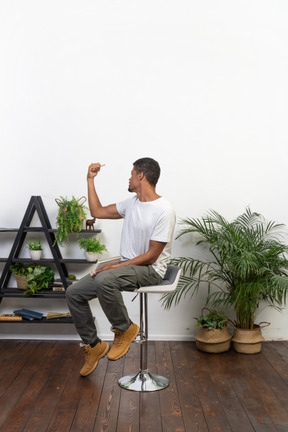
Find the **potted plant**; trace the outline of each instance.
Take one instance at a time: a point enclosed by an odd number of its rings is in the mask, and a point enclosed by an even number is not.
[[[80,248],[85,250],[86,257],[87,261],[96,261],[99,254],[102,254],[106,249],[105,245],[101,244],[96,238],[85,239],[87,238],[82,238],[78,240],[80,247]]]
[[[21,263],[16,263],[10,267],[11,271],[15,274],[16,279],[18,288],[27,291],[24,293],[28,296],[38,293],[42,288],[48,288],[54,281],[54,273],[52,269],[48,267],[43,266],[34,264],[28,267]]]
[[[42,248],[41,241],[39,240],[37,241],[29,241],[27,244],[27,246],[29,250],[30,256],[32,260],[40,260],[42,255]]]
[[[279,310],[286,301],[286,297],[288,290],[288,262],[286,255],[288,249],[287,245],[282,242],[280,229],[284,226],[271,221],[266,221],[260,214],[252,212],[248,207],[245,212],[230,223],[225,218],[215,211],[210,211],[207,216],[197,219],[186,219],[181,222],[186,226],[177,237],[188,235],[197,236],[196,245],[207,247],[207,258],[203,260],[191,257],[182,257],[173,259],[172,264],[177,265],[183,268],[183,275],[177,288],[173,293],[164,296],[164,305],[170,308],[173,302],[178,303],[188,292],[194,295],[202,284],[203,289],[207,289],[207,303],[216,308],[220,306],[224,307],[231,306],[235,312],[234,348],[242,352],[252,353],[260,351],[262,338],[261,327],[254,322],[262,302]],[[238,330],[250,335],[248,339],[253,335],[250,347],[246,351],[243,337],[239,338],[237,332]]]
[[[25,290],[26,290],[26,284],[27,268],[24,264],[19,262],[20,263],[16,263],[11,266],[10,265],[10,269],[15,276],[18,289]]]
[[[201,351],[211,353],[220,353],[228,351],[230,348],[230,343],[232,336],[229,331],[227,327],[228,319],[226,315],[222,312],[215,309],[210,310],[207,308],[203,308],[201,314],[198,318],[195,318],[197,321],[196,327],[198,327],[197,332],[195,336],[196,343],[196,347]],[[205,316],[203,312],[205,310],[209,311]]]
[[[54,273],[51,268],[39,265],[32,265],[27,268],[26,285],[26,295],[28,296],[36,294],[44,288],[49,288],[49,286],[53,284],[54,280]]]
[[[61,196],[55,200],[59,207],[58,212],[56,224],[56,229],[54,246],[56,241],[62,246],[69,242],[69,237],[70,233],[74,232],[78,233],[81,231],[86,214],[84,210],[88,208],[84,206],[86,199],[87,198],[83,197],[76,199],[73,195],[71,200],[68,199]]]

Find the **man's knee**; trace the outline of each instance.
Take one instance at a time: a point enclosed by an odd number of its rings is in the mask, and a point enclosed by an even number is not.
[[[74,285],[75,284],[71,285],[66,289],[66,299],[68,302],[74,298],[75,293],[75,289]]]
[[[68,301],[79,297],[80,295],[85,293],[85,286],[87,286],[87,282],[84,281],[88,278],[87,277],[86,275],[85,277],[74,283],[69,286],[66,290],[66,299],[68,299]]]
[[[118,282],[117,280],[118,279],[113,276],[113,272],[109,270],[108,270],[100,272],[96,275],[95,280],[95,286],[98,294],[99,293],[100,293],[107,290],[114,289]]]
[[[110,281],[113,274],[114,273],[109,270],[104,270],[106,271],[102,271],[96,275],[95,280],[96,284],[99,286],[108,281],[109,284],[109,279]]]

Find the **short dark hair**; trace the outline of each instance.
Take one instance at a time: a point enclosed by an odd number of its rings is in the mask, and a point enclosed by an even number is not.
[[[158,163],[158,162],[151,158],[147,157],[143,158],[141,158],[137,160],[133,163],[133,165],[135,169],[138,174],[142,172],[149,183],[150,184],[155,187],[157,183],[160,176],[160,167]]]

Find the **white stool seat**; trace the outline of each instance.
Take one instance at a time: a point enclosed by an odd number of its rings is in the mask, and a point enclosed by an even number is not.
[[[176,289],[180,276],[181,272],[181,268],[174,266],[168,266],[167,269],[166,273],[163,279],[159,284],[151,286],[141,287],[140,288],[135,290],[135,292],[144,293],[161,293],[163,294],[172,292]]]
[[[174,266],[168,266],[164,279],[158,285],[141,287],[133,292],[140,293],[140,371],[135,375],[130,375],[122,377],[118,381],[119,386],[125,389],[142,392],[160,390],[165,388],[169,385],[169,381],[167,378],[157,375],[149,373],[147,366],[147,352],[148,330],[148,308],[147,295],[154,293],[163,294],[172,292],[176,289],[182,269]]]

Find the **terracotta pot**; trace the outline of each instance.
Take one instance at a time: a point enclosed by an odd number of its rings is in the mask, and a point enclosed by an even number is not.
[[[230,348],[230,343],[232,336],[229,331],[227,327],[225,327],[222,329],[218,329],[210,330],[203,327],[199,327],[195,336],[196,344],[197,349],[204,352],[211,353],[219,353],[228,351]]]

